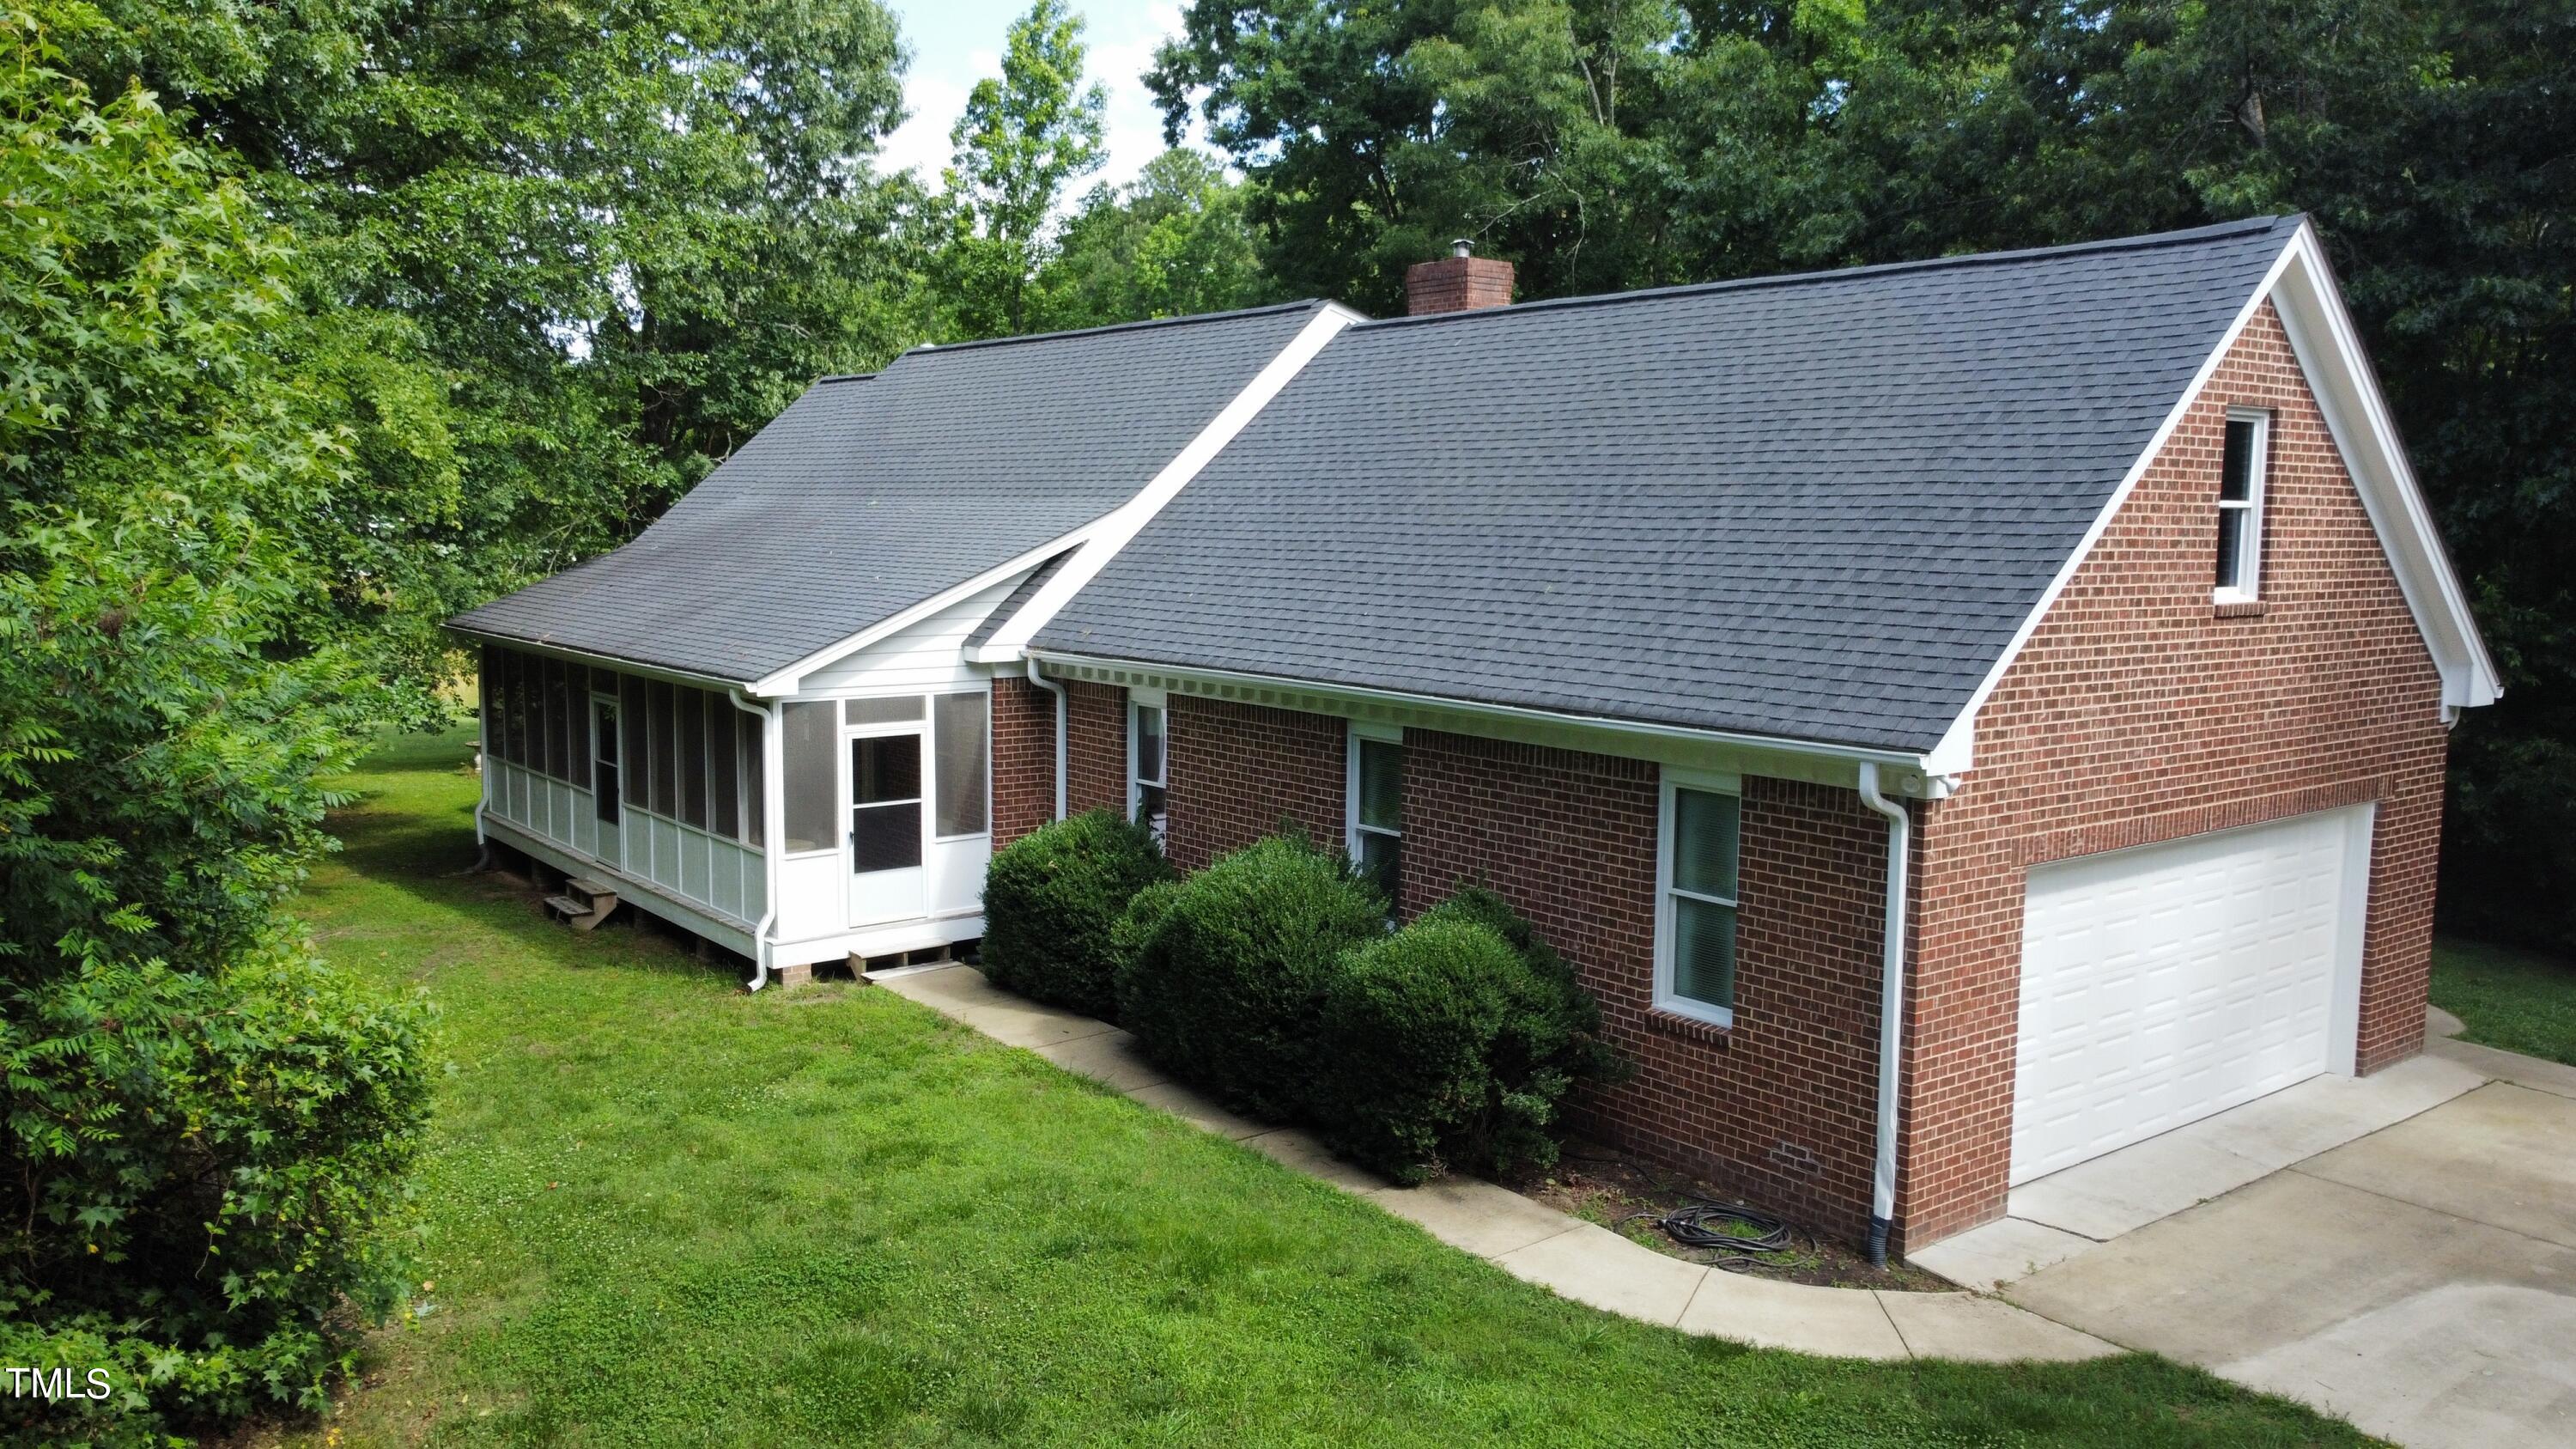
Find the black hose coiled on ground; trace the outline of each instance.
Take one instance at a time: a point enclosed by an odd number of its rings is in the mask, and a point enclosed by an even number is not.
[[[1641,1213],[1632,1218],[1650,1220],[1675,1242],[1689,1248],[1724,1250],[1712,1265],[1733,1271],[1774,1266],[1768,1256],[1791,1251],[1802,1237],[1812,1249],[1815,1239],[1784,1219],[1746,1207],[1695,1201],[1663,1214]],[[1718,1224],[1734,1225],[1734,1231],[1723,1230]]]

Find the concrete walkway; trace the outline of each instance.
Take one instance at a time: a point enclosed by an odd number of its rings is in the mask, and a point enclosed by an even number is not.
[[[2123,1346],[2157,1351],[2347,1418],[2365,1431],[2420,1448],[2576,1444],[2576,1069],[2446,1039],[2438,1013],[2426,1055],[2359,1081],[2323,1078],[2014,1190],[2006,1219],[1926,1249],[1911,1261]]]
[[[1489,1183],[1455,1176],[1412,1188],[1395,1187],[1335,1157],[1307,1132],[1265,1126],[1233,1115],[1165,1076],[1142,1056],[1131,1035],[1104,1022],[1027,1001],[992,987],[977,969],[955,966],[884,974],[870,979],[1009,1045],[1027,1048],[1064,1068],[1241,1143],[1416,1223],[1443,1241],[1579,1303],[1693,1333],[1820,1355],[1886,1360],[1915,1357],[1986,1361],[2085,1359],[2119,1351],[2102,1339],[1990,1296],[1820,1287],[1765,1280],[1687,1263]]]

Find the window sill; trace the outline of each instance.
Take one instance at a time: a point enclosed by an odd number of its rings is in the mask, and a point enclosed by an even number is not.
[[[2222,619],[2262,617],[2268,613],[2268,602],[2258,599],[2233,599],[2214,601],[2214,617]]]
[[[1725,1045],[1733,1029],[1731,1025],[1720,1025],[1660,1008],[1650,1008],[1645,1017],[1645,1023],[1649,1029],[1662,1034],[1711,1045]]]

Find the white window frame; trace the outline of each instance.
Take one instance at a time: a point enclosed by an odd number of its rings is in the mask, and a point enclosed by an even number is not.
[[[926,730],[925,785],[927,808],[932,810],[931,837],[934,844],[946,844],[984,838],[990,835],[993,812],[992,779],[993,712],[990,687],[988,683],[982,689],[951,689],[931,692],[925,699]],[[945,807],[938,794],[938,709],[940,699],[949,697],[981,697],[985,703],[983,767],[986,809],[984,828],[954,835],[937,834],[937,813]]]
[[[2226,413],[2227,424],[2250,423],[2253,427],[2246,500],[2218,500],[2217,512],[2241,511],[2247,516],[2237,544],[2236,585],[2212,585],[2213,604],[2253,603],[2260,600],[2269,434],[2272,415],[2268,410],[2232,406]],[[2225,451],[2222,438],[2221,461],[2221,494],[2224,488]]]
[[[1680,893],[1736,911],[1741,925],[1742,800],[1741,776],[1730,773],[1700,772],[1665,767],[1660,773],[1652,1005],[1657,1010],[1724,1028],[1734,1025],[1732,1006],[1718,1007],[1675,993],[1673,948],[1677,932],[1675,898]],[[1735,796],[1738,801],[1738,894],[1732,900],[1679,890],[1673,884],[1674,841],[1677,818],[1676,790]]]
[[[1406,745],[1402,726],[1354,720],[1346,720],[1345,821],[1345,855],[1355,867],[1362,859],[1362,833],[1384,836],[1396,840],[1400,851],[1404,830],[1363,825],[1360,818],[1361,788],[1361,748],[1363,740],[1391,744],[1401,749]],[[1399,902],[1389,900],[1390,913],[1398,910]]]
[[[1156,840],[1163,840],[1167,829],[1170,806],[1171,747],[1172,741],[1171,718],[1167,692],[1161,689],[1139,687],[1129,690],[1127,709],[1126,772],[1127,786],[1126,816],[1131,821],[1139,820],[1144,788],[1149,785],[1164,791],[1166,828],[1155,832]],[[1160,711],[1163,743],[1160,778],[1153,780],[1140,779],[1138,768],[1139,710],[1147,708]]]

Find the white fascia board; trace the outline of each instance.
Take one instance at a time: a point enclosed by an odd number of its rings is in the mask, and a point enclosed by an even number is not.
[[[1920,776],[1920,798],[1941,798],[1956,784],[1951,772],[1937,769],[1933,757],[1899,750],[1841,745],[1784,737],[1663,724],[1377,688],[1195,666],[1184,666],[1029,648],[1025,654],[1050,669],[1107,670],[1207,684],[1296,692],[1321,699],[1394,706],[1490,720],[1565,726],[1611,734],[1759,750],[1857,764],[1866,760],[1901,772],[1890,786],[1903,790]]]
[[[746,692],[757,698],[777,698],[793,692],[799,679],[805,674],[874,643],[959,602],[1033,568],[1056,555],[1081,544],[1098,525],[1096,521],[1058,537],[923,600],[859,632],[816,651],[750,684]]]
[[[1020,659],[1033,633],[1047,623],[1121,551],[1342,329],[1363,318],[1338,304],[1327,304],[1136,496],[1101,519],[1085,544],[983,646],[970,654],[970,662],[999,663]]]
[[[2501,697],[2502,683],[2420,488],[2321,244],[2311,227],[2303,227],[2292,245],[2301,263],[2283,275],[2273,297],[2294,353],[2384,548],[2410,609],[2444,680],[2444,704],[2451,709],[2482,707]]]
[[[2087,529],[1927,759],[1942,774],[1964,774],[1973,768],[1975,718],[2069,583],[2096,546],[2149,467],[2202,394],[2213,375],[2271,293],[2277,281],[2296,261],[2300,252],[2294,236],[2266,272]]]
[[[2502,685],[2413,474],[2316,232],[2310,221],[2298,229],[1982,682],[1929,758],[1943,773],[1963,773],[1973,766],[1975,717],[2120,509],[2264,302],[2272,300],[2310,387],[2443,680],[2443,701],[2447,710],[2484,706],[2500,696]]]
[[[621,656],[548,641],[535,641],[449,623],[441,626],[456,634],[483,643],[524,653],[538,655],[692,687],[723,691],[741,688],[740,681],[711,674],[705,674],[627,659]]]

